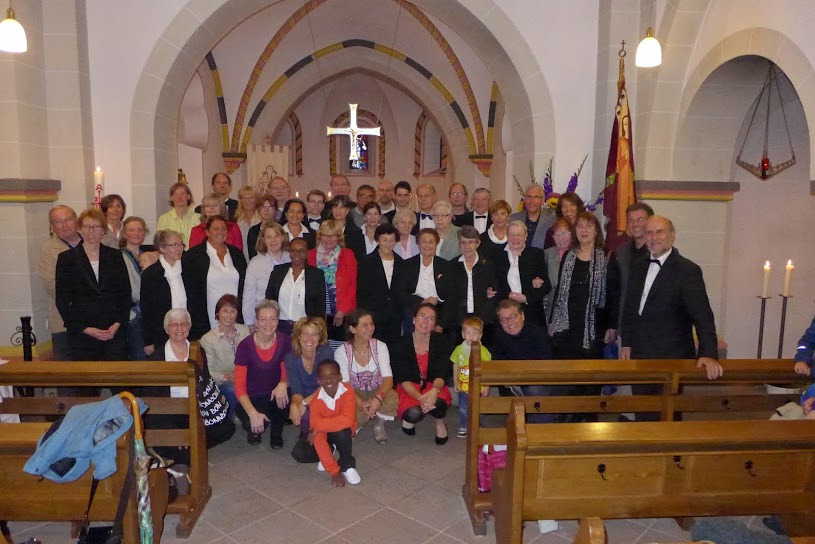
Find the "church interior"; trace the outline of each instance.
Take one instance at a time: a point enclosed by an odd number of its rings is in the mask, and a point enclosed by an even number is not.
[[[0,253],[5,256],[0,274],[0,355],[18,355],[13,337],[21,316],[31,315],[39,352],[48,352],[47,298],[37,274],[38,248],[49,235],[48,210],[57,203],[83,210],[95,199],[97,166],[104,174],[104,193],[122,195],[129,213],[143,217],[151,230],[167,206],[167,192],[182,168],[197,204],[207,191],[214,172],[230,172],[234,199],[240,186],[259,182],[249,175],[248,160],[254,150],[271,148],[285,154],[283,175],[301,198],[313,187],[328,192],[332,174],[346,174],[353,188],[383,180],[433,184],[443,196],[452,182],[464,183],[470,193],[483,186],[518,209],[522,188],[551,169],[555,192],[562,192],[582,163],[576,193],[594,203],[606,185],[606,167],[617,99],[622,41],[637,197],[675,222],[677,249],[702,267],[719,337],[731,358],[755,357],[764,262],[772,263],[762,357],[791,357],[815,310],[815,254],[806,248],[807,232],[815,232],[815,125],[815,39],[815,13],[809,0],[604,0],[600,1],[516,0],[14,0],[14,10],[27,35],[28,52],[0,54]],[[221,485],[190,542],[260,542],[279,526],[295,535],[301,520],[308,528],[297,542],[374,542],[373,520],[419,531],[425,541],[437,544],[486,541],[473,536],[459,501],[462,442],[444,453],[405,449],[411,458],[365,456],[369,466],[399,489],[400,496],[383,497],[375,487],[357,492],[333,516],[296,506],[306,490],[285,488],[269,498],[251,479],[252,470],[265,462],[267,447],[247,453],[229,445],[212,453],[212,481]],[[611,522],[609,542],[668,542],[690,539],[670,519]],[[363,169],[348,165],[348,138],[326,137],[326,127],[348,127],[348,104],[358,104],[360,127],[381,129],[381,135],[368,137]],[[635,50],[650,26],[662,47],[662,64],[648,69],[635,66]],[[765,155],[776,165],[795,157],[792,165],[766,180],[737,163],[758,164]],[[571,541],[576,526],[567,525],[557,533],[524,537],[539,544]],[[794,265],[785,324],[781,325],[781,295],[787,261]],[[420,494],[422,507],[403,506],[405,496]],[[345,535],[341,515],[361,524]],[[241,476],[231,481],[228,465],[242,463]],[[771,65],[779,81],[763,93]],[[327,505],[338,499],[333,490],[322,499]]]

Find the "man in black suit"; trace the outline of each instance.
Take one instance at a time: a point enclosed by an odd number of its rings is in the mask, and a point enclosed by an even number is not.
[[[450,202],[452,209],[452,224],[459,227],[469,223],[464,222],[466,217],[470,212],[467,207],[468,191],[466,187],[461,183],[456,182],[450,185],[448,192],[448,201]]]
[[[212,191],[223,199],[228,211],[228,215],[227,219],[235,221],[234,220],[238,204],[237,200],[230,198],[230,194],[232,189],[232,181],[229,175],[223,172],[214,174],[211,180]],[[201,206],[199,205],[193,210],[197,213],[201,213]]]
[[[614,283],[612,275],[616,276],[616,284],[620,286],[618,330],[621,330],[622,318],[629,277],[632,263],[642,258],[648,258],[649,254],[645,236],[646,225],[648,218],[654,215],[654,209],[645,202],[636,202],[626,208],[626,233],[630,239],[615,249],[609,259],[609,284]]]
[[[419,210],[416,214],[417,220],[416,224],[413,229],[412,234],[417,235],[420,230],[426,228],[431,228],[435,229],[435,224],[432,218],[432,211],[437,199],[437,194],[434,186],[426,183],[417,186],[417,199]]]
[[[491,226],[492,222],[490,211],[491,204],[491,194],[489,190],[483,187],[475,190],[472,199],[472,210],[465,213],[459,217],[459,222],[454,224],[458,226],[471,225],[475,227],[479,234],[483,234]]]
[[[675,230],[671,220],[655,215],[647,220],[645,234],[649,257],[632,263],[622,323],[621,359],[697,359],[697,367],[705,367],[709,380],[722,376],[723,369],[718,361],[717,340],[714,318],[707,295],[700,266],[681,256],[673,246],[675,239]],[[632,385],[634,394],[657,394],[662,386]],[[694,341],[694,327],[698,338],[698,349]],[[652,420],[655,414],[649,414]]]

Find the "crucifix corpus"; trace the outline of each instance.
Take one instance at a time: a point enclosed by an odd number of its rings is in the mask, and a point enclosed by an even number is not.
[[[327,126],[327,136],[336,135],[347,135],[350,139],[350,153],[349,160],[353,161],[359,159],[359,136],[366,135],[380,136],[380,127],[372,128],[363,128],[357,126],[357,104],[349,104],[350,112],[350,125],[346,128],[336,128]]]

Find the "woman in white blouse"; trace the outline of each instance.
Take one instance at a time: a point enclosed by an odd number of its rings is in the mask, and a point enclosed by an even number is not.
[[[365,243],[366,255],[369,255],[375,251],[378,245],[376,237],[376,229],[379,225],[382,216],[380,206],[375,202],[368,202],[363,208],[363,215],[364,223],[362,227]]]
[[[182,266],[181,259],[185,246],[180,233],[169,229],[161,229],[154,234],[153,244],[160,254],[159,260],[142,272],[141,281],[140,306],[141,304],[144,347],[146,355],[151,355],[156,348],[161,348],[168,338],[163,325],[164,315],[172,308],[187,308],[187,295],[182,276]]]
[[[406,208],[402,208],[397,210],[393,218],[393,223],[399,233],[398,242],[394,248],[394,252],[402,258],[406,260],[419,254],[419,249],[415,236],[411,233],[417,220],[415,212]]]
[[[287,263],[291,261],[288,251],[288,243],[284,229],[281,225],[273,221],[267,221],[262,224],[256,247],[257,255],[250,260],[247,270],[242,302],[244,322],[253,332],[255,328],[255,307],[257,303],[264,299],[270,275],[276,265]]]
[[[384,443],[387,439],[385,428],[385,421],[393,421],[396,414],[398,398],[393,388],[393,376],[390,364],[390,355],[386,343],[373,338],[375,326],[371,313],[362,309],[356,309],[346,316],[346,341],[335,350],[334,359],[339,363],[343,382],[349,383],[355,392],[357,425],[360,430],[368,421],[373,420],[374,438],[379,443]]]
[[[304,238],[309,249],[313,248],[315,244],[315,234],[303,223],[306,213],[306,205],[301,199],[290,199],[285,203],[282,213],[283,230],[286,236],[286,241],[289,242],[296,238]]]

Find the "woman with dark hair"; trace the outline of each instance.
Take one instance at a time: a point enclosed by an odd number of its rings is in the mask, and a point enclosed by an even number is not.
[[[261,226],[261,232],[256,244],[257,253],[250,261],[247,268],[245,285],[242,300],[243,315],[244,323],[254,330],[254,309],[257,303],[264,298],[270,298],[265,295],[268,287],[270,275],[276,266],[290,262],[286,234],[282,226],[273,221],[266,221]]]
[[[602,359],[603,344],[616,341],[616,330],[618,287],[607,285],[607,273],[608,265],[603,248],[603,234],[597,217],[590,212],[583,212],[577,216],[576,227],[578,245],[565,254],[561,262],[558,285],[554,293],[552,313],[550,320],[550,329],[555,357],[561,359]]]
[[[344,317],[357,307],[357,259],[352,251],[344,247],[344,237],[342,233],[342,224],[334,220],[327,220],[322,223],[317,234],[317,247],[309,251],[307,261],[309,265],[317,267],[323,272],[326,291],[326,312],[329,338],[333,340],[342,340],[344,335],[343,326]]]
[[[388,222],[377,226],[375,231],[376,249],[364,258],[358,267],[357,288],[358,305],[370,310],[377,326],[373,336],[387,343],[395,341],[401,334],[402,311],[399,294],[403,262],[402,258],[393,251],[401,236],[396,228]]]
[[[335,350],[333,359],[339,363],[343,383],[350,383],[356,398],[356,413],[357,427],[361,430],[370,420],[374,420],[373,432],[376,443],[383,443],[387,441],[385,421],[393,421],[396,414],[398,397],[393,388],[393,378],[388,347],[384,342],[373,338],[375,326],[371,312],[363,309],[356,309],[346,317],[346,341]]]
[[[176,182],[169,189],[170,204],[171,209],[159,217],[156,226],[156,231],[167,229],[177,231],[182,237],[183,243],[189,245],[190,232],[195,226],[199,225],[201,221],[200,214],[191,210],[190,207],[194,202],[191,191],[186,183],[180,182]]]
[[[277,201],[272,195],[261,195],[259,208],[260,222],[250,228],[247,234],[248,255],[250,260],[258,253],[257,246],[260,235],[261,225],[268,222],[274,222],[277,211]]]
[[[225,242],[243,251],[243,242],[240,229],[237,223],[228,219],[226,213],[227,207],[216,193],[207,194],[202,200],[201,210],[201,223],[191,230],[188,248],[191,248],[203,243],[208,239],[208,227],[209,219],[215,217],[221,217],[226,223],[226,238]]]
[[[120,241],[121,251],[127,270],[131,288],[131,306],[129,318],[127,339],[129,359],[136,361],[146,360],[146,355],[144,349],[142,326],[142,316],[140,304],[141,282],[142,269],[139,261],[145,237],[148,232],[144,219],[132,215],[123,222],[123,235]]]
[[[508,228],[508,243],[503,254],[499,255],[496,263],[497,275],[499,286],[499,301],[508,298],[514,300],[524,305],[526,318],[538,325],[543,326],[546,322],[543,305],[543,299],[552,288],[546,270],[544,251],[526,244],[527,234],[527,226],[523,220],[512,220]]]
[[[372,201],[365,204],[362,210],[364,222],[362,228],[364,241],[365,245],[366,255],[369,255],[375,251],[377,246],[376,230],[379,225],[382,216],[381,209],[378,203]]]
[[[173,230],[163,229],[155,233],[153,243],[160,254],[158,261],[144,270],[141,276],[140,304],[141,306],[144,349],[146,355],[151,355],[156,348],[161,346],[168,340],[163,325],[163,317],[172,308],[187,308],[187,296],[182,274],[182,264],[181,260],[184,250],[181,234]]]
[[[215,305],[222,295],[229,293],[235,295],[240,301],[242,297],[247,265],[242,250],[227,243],[227,221],[223,216],[216,215],[209,218],[206,223],[207,241],[188,250],[182,258],[183,278],[187,296],[187,308],[192,316],[191,338],[199,339],[208,331],[216,326]],[[238,320],[242,321],[240,314]]]
[[[419,231],[417,238],[420,254],[404,261],[399,284],[397,285],[404,318],[403,327],[404,334],[411,332],[413,325],[413,316],[419,305],[426,303],[436,306],[440,315],[443,302],[449,297],[451,287],[448,280],[450,267],[450,263],[435,255],[440,238],[436,230],[427,228]],[[440,331],[441,324],[437,323]]]
[[[507,201],[499,200],[490,205],[490,215],[492,223],[490,227],[481,235],[481,252],[490,259],[496,261],[498,256],[503,252],[508,240],[507,235],[510,218],[512,211],[511,207]]]
[[[92,208],[82,212],[76,220],[83,238],[82,243],[71,249],[60,253],[57,259],[55,279],[56,306],[65,323],[74,360],[81,361],[108,360],[127,360],[127,328],[132,301],[128,273],[120,251],[101,244],[101,239],[107,227],[106,217],[98,210]]]
[[[365,247],[365,243],[361,229],[357,227],[353,220],[348,217],[351,210],[355,205],[347,195],[336,195],[328,204],[331,206],[330,211],[330,219],[334,220],[338,226],[344,240],[344,246],[352,251],[357,260],[360,261],[367,253]],[[332,333],[329,329],[329,337]]]
[[[545,322],[539,323],[542,325],[549,320],[551,314],[552,302],[554,290],[557,285],[561,261],[564,255],[577,244],[577,239],[573,224],[568,218],[562,217],[557,219],[552,227],[555,245],[544,250],[544,255],[546,263],[547,274],[552,288],[545,298],[544,302]]]
[[[565,192],[559,197],[555,212],[556,216],[559,218],[563,217],[569,220],[575,227],[578,216],[586,211],[585,204],[580,196],[573,192]],[[554,238],[554,225],[547,230],[544,246],[544,250],[555,245]]]
[[[306,205],[301,199],[290,199],[285,204],[282,211],[282,217],[281,221],[286,221],[283,225],[283,229],[287,237],[288,242],[296,238],[302,238],[306,240],[309,249],[313,249],[316,245],[316,234],[309,229],[303,222],[306,215]]]
[[[238,403],[234,388],[235,362],[235,353],[240,342],[250,334],[249,327],[236,322],[239,314],[239,301],[234,295],[226,294],[221,297],[216,304],[215,313],[218,325],[201,337],[200,344],[206,355],[212,377],[230,404],[229,417],[230,421]]]
[[[102,198],[100,202],[100,208],[106,219],[107,229],[102,238],[101,243],[113,248],[119,248],[119,240],[121,239],[123,231],[123,220],[126,214],[126,205],[122,197],[117,194],[110,194]]]
[[[271,272],[266,289],[266,299],[275,300],[280,304],[280,311],[278,329],[288,333],[292,331],[294,324],[303,317],[308,317],[325,319],[326,305],[326,285],[323,271],[314,266],[307,264],[308,249],[305,240],[301,238],[295,238],[289,245],[290,262],[276,265]]]
[[[435,419],[435,441],[437,445],[444,445],[448,440],[448,431],[444,418],[452,401],[451,394],[446,384],[452,378],[452,365],[450,361],[451,349],[445,335],[433,331],[437,320],[437,311],[433,304],[421,303],[414,314],[414,331],[401,337],[392,347],[392,365],[398,398],[397,416],[402,418],[402,431],[409,436],[415,435],[415,425],[429,415]]]

